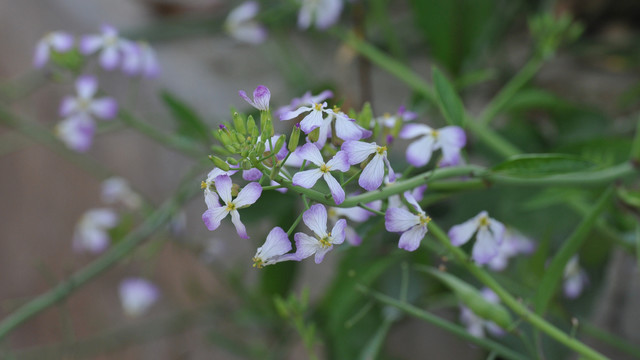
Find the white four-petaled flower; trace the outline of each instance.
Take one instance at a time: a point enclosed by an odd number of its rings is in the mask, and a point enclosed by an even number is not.
[[[382,184],[384,177],[384,173],[385,163],[388,170],[388,176],[390,181],[395,181],[395,174],[387,158],[387,150],[386,146],[378,146],[375,142],[369,143],[358,141],[345,141],[342,146],[341,149],[347,153],[348,161],[350,165],[358,164],[366,160],[373,154],[373,157],[365,167],[359,178],[358,182],[360,186],[369,191],[375,190]]]
[[[460,161],[460,150],[466,145],[466,136],[462,128],[455,126],[447,126],[437,130],[423,124],[409,124],[404,126],[399,134],[400,138],[407,139],[419,137],[419,139],[410,144],[407,148],[406,153],[407,160],[412,166],[421,167],[428,163],[434,151],[441,149],[443,156],[439,166],[452,166],[457,165]]]
[[[131,317],[136,317],[144,314],[159,298],[159,290],[153,283],[141,278],[128,278],[121,281],[119,288],[119,293],[122,306],[126,314]]]
[[[509,259],[519,254],[531,254],[535,249],[535,244],[528,238],[512,229],[506,229],[502,243],[498,248],[498,253],[488,264],[489,268],[495,271],[502,271],[507,267]]]
[[[296,245],[296,252],[294,256],[297,260],[301,260],[315,254],[315,261],[317,264],[321,263],[326,253],[332,249],[334,245],[344,243],[345,235],[346,220],[342,219],[338,220],[330,232],[327,232],[327,212],[325,208],[322,204],[314,204],[303,215],[303,222],[311,229],[315,236],[310,236],[303,233],[296,233],[294,237]]]
[[[62,31],[54,31],[56,32],[51,32],[46,35],[37,43],[33,60],[34,67],[39,68],[43,67],[50,58],[50,54],[52,49],[59,53],[63,53],[72,49],[74,44],[74,39],[72,35]]]
[[[98,208],[96,209],[91,209],[85,212],[76,226],[72,243],[74,251],[79,252],[99,253],[103,251],[108,247],[110,240],[107,230],[116,226],[118,221],[118,216],[113,210],[105,208]]]
[[[399,248],[409,251],[413,251],[417,249],[428,230],[427,225],[432,219],[426,215],[412,195],[408,192],[404,192],[405,199],[413,206],[416,213],[411,212],[403,208],[388,208],[385,214],[385,226],[388,231],[395,232],[402,232],[398,245]]]
[[[306,29],[310,27],[312,23],[315,23],[315,27],[322,30],[327,28],[334,24],[339,19],[343,5],[343,0],[302,0],[302,5],[298,17],[298,27],[302,29]]]
[[[229,14],[224,25],[225,30],[234,38],[239,41],[254,44],[259,44],[265,41],[267,37],[267,32],[266,28],[254,20],[259,10],[259,4],[254,1],[247,1],[232,10]]]
[[[101,34],[85,35],[80,42],[80,51],[85,55],[90,55],[100,50],[99,60],[102,67],[106,70],[113,70],[120,64],[124,56],[128,55],[124,46],[127,40],[120,38],[117,30],[113,27],[109,25],[102,25]]]
[[[270,95],[270,90],[266,86],[260,85],[253,91],[253,100],[248,97],[245,91],[241,90],[238,92],[240,97],[242,97],[244,100],[257,109],[262,111],[266,111],[269,109]]]
[[[281,261],[290,260],[296,260],[293,254],[284,255],[292,249],[291,243],[285,231],[279,227],[274,227],[267,236],[265,243],[257,249],[255,256],[253,258],[253,267],[261,268],[264,266],[274,264]]]
[[[498,255],[498,246],[502,243],[505,229],[504,225],[500,222],[489,217],[487,211],[483,211],[469,220],[461,224],[453,226],[449,231],[448,235],[453,245],[460,246],[468,242],[477,230],[477,238],[472,250],[472,258],[479,264],[485,264],[491,261],[494,257]]]
[[[222,175],[215,178],[214,182],[219,198],[223,200],[224,205],[220,206],[218,196],[215,196],[213,192],[205,192],[205,199],[208,209],[203,213],[202,218],[207,228],[212,231],[218,228],[221,222],[229,213],[231,214],[232,222],[236,228],[238,235],[242,238],[249,239],[244,225],[241,221],[238,209],[248,206],[256,202],[262,192],[262,188],[258,183],[254,182],[248,184],[240,191],[235,199],[232,199],[231,191],[232,189],[232,182],[228,175]]]
[[[113,204],[119,202],[131,209],[139,208],[142,203],[142,199],[139,194],[134,191],[133,190],[125,179],[120,177],[112,177],[103,181],[101,188],[101,196],[103,201],[108,204]]]
[[[332,159],[325,163],[319,150],[314,144],[306,143],[299,151],[299,155],[318,166],[318,168],[298,172],[293,176],[292,181],[293,185],[309,188],[313,187],[319,178],[323,177],[329,188],[335,202],[339,204],[343,202],[345,198],[345,194],[344,190],[337,180],[331,175],[331,171],[339,171],[344,172],[348,171],[350,167],[347,161],[347,154],[343,151],[339,151]]]
[[[565,297],[570,299],[574,299],[578,297],[582,292],[584,288],[588,282],[588,278],[586,273],[584,269],[579,266],[579,259],[577,255],[574,255],[565,266],[564,270],[563,279],[564,277],[563,292]]]
[[[121,47],[124,55],[122,63],[122,70],[129,76],[141,75],[148,78],[156,77],[160,72],[160,68],[155,50],[146,42],[142,41],[136,42],[125,40],[121,40]]]
[[[82,115],[99,118],[105,120],[111,119],[116,116],[118,108],[115,99],[108,97],[95,98],[98,88],[97,79],[93,76],[85,75],[79,77],[75,83],[77,94],[76,96],[66,96],[61,103],[59,111],[61,116],[68,117]]]

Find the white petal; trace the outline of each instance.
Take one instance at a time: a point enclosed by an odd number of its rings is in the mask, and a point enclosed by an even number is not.
[[[344,140],[360,140],[362,137],[362,132],[359,126],[355,122],[350,120],[345,114],[345,116],[335,115],[335,124],[336,136]]]
[[[33,61],[33,66],[37,68],[42,68],[49,58],[50,49],[48,44],[44,40],[40,40],[36,46]]]
[[[347,153],[348,159],[349,164],[353,165],[358,164],[366,160],[371,154],[376,152],[377,147],[376,143],[369,143],[358,141],[347,141],[343,143],[341,149]]]
[[[489,222],[489,227],[493,235],[493,236],[496,240],[497,244],[501,244],[503,241],[505,230],[505,226],[500,222],[490,217]]]
[[[313,163],[318,166],[324,165],[324,160],[320,152],[314,144],[308,143],[301,147],[298,151],[299,156]]]
[[[211,209],[216,207],[220,207],[218,195],[213,191],[212,191],[208,188],[207,187],[204,191],[204,195],[205,201],[206,204],[208,209]]]
[[[408,251],[412,251],[416,250],[419,246],[427,231],[426,226],[421,226],[417,225],[402,234],[399,240],[398,247]]]
[[[94,96],[97,91],[98,87],[96,77],[88,75],[84,75],[79,77],[76,81],[76,89],[78,94],[80,98],[85,99],[90,99]]]
[[[451,243],[455,246],[460,246],[466,243],[472,237],[478,226],[477,216],[461,224],[453,226],[449,231],[448,235],[451,240]]]
[[[249,20],[256,16],[259,10],[259,4],[254,1],[247,1],[232,10],[227,17],[227,22],[235,24],[241,23]]]
[[[293,185],[300,186],[306,188],[312,188],[318,180],[323,174],[320,169],[316,168],[316,169],[307,170],[296,173],[293,177],[292,180]]]
[[[74,40],[73,36],[65,32],[58,31],[50,34],[50,41],[49,39],[51,45],[56,51],[60,52],[64,52],[68,51],[72,48],[74,44]]]
[[[345,193],[343,188],[333,176],[329,173],[324,173],[323,177],[329,188],[334,200],[336,204],[340,204],[344,201],[345,197]]]
[[[331,171],[337,170],[338,171],[345,172],[349,170],[350,166],[348,162],[348,157],[346,152],[341,150],[328,162],[327,161],[327,166],[330,167]]]
[[[366,166],[361,174],[359,178],[359,185],[365,189],[369,191],[373,191],[380,187],[382,183],[384,176],[384,161],[382,155],[376,155]]]
[[[385,227],[387,231],[394,232],[403,232],[420,223],[420,218],[416,215],[403,208],[388,208],[385,214]]]
[[[118,64],[119,60],[119,52],[117,46],[108,46],[103,49],[100,55],[100,64],[104,70],[112,70],[116,68]]]
[[[282,255],[288,252],[292,249],[292,245],[283,229],[279,227],[274,227],[267,236],[265,243],[257,250],[255,257],[263,259],[264,262],[268,262],[269,259]]]
[[[459,148],[457,149],[463,148],[466,144],[466,135],[463,129],[457,126],[447,126],[438,130],[439,135],[438,138],[440,143],[443,148],[448,147]]]
[[[237,208],[242,208],[250,205],[256,202],[260,197],[262,192],[262,188],[260,184],[256,182],[251,182],[244,187],[238,194],[236,198],[235,198],[233,202]]]
[[[434,140],[432,136],[428,135],[424,136],[410,144],[407,148],[406,153],[407,161],[412,165],[416,167],[421,167],[427,164],[431,157],[433,150],[434,144]]]
[[[408,139],[413,138],[419,136],[430,135],[434,129],[426,125],[422,124],[406,124],[399,133],[399,137],[403,139]]]
[[[301,130],[307,134],[314,130],[314,129],[320,127],[323,123],[324,117],[322,111],[318,111],[312,108],[312,111],[300,122]]]
[[[114,118],[117,114],[118,110],[118,106],[116,100],[108,97],[97,99],[92,102],[90,106],[91,112],[97,117],[105,120]]]
[[[290,111],[281,116],[280,119],[281,121],[285,120],[289,120],[293,119],[297,117],[301,114],[305,112],[310,111],[314,108],[310,107],[305,107],[303,106],[294,111]]]
[[[220,226],[221,220],[225,218],[229,212],[227,211],[225,205],[220,207],[210,208],[203,213],[202,219],[208,229],[208,230],[212,231],[216,229]]]
[[[100,228],[107,229],[115,227],[118,221],[118,217],[117,213],[113,210],[105,208],[101,208],[99,209],[92,209],[88,211],[85,215],[86,221],[90,223],[94,226]]]
[[[472,258],[479,264],[486,264],[494,257],[498,254],[498,244],[496,240],[488,230],[484,227],[480,227],[476,238],[476,242],[473,247],[472,252]]]
[[[241,222],[239,213],[236,209],[231,211],[231,216],[232,222],[236,228],[236,230],[239,236],[244,239],[249,239],[249,237],[246,231],[246,229],[243,223]]]
[[[329,27],[339,20],[340,14],[342,10],[342,0],[323,0],[316,10],[315,12],[316,18],[315,24],[317,29],[325,29]]]
[[[304,259],[312,255],[318,251],[321,247],[321,246],[317,239],[306,234],[302,233],[295,233],[294,238],[296,245],[296,259],[300,260]]]
[[[341,244],[344,242],[345,236],[345,230],[347,226],[347,221],[343,219],[339,219],[334,226],[331,231],[332,244]]]
[[[139,316],[148,310],[148,308],[156,302],[159,297],[159,291],[152,283],[140,278],[129,278],[124,280],[120,283],[119,292],[121,303],[126,314],[130,316]]]
[[[310,207],[303,215],[303,221],[315,234],[321,238],[327,235],[326,231],[327,227],[327,213],[324,205],[320,204],[315,204]]]
[[[220,197],[223,201],[227,204],[231,203],[232,199],[231,193],[232,183],[231,179],[226,175],[221,175],[214,179],[216,189]]]
[[[409,192],[405,192],[404,194],[405,198],[415,209],[417,211],[424,214],[424,212],[414,197]]]
[[[316,264],[320,264],[323,260],[325,256],[333,247],[333,244],[332,246],[326,247],[321,247],[316,251],[314,260]]]
[[[91,54],[98,50],[103,44],[103,40],[101,36],[95,35],[86,35],[81,39],[80,46],[80,52],[85,55]]]

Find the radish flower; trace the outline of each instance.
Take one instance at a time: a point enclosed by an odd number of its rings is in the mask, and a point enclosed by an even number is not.
[[[292,248],[291,243],[285,231],[279,227],[275,227],[269,233],[264,244],[258,248],[254,257],[253,258],[253,267],[261,268],[264,266],[274,264],[281,261],[290,260],[296,260],[291,256],[285,256]]]
[[[406,153],[407,160],[412,166],[421,167],[427,164],[431,158],[433,152],[439,149],[442,150],[443,157],[439,166],[452,166],[457,165],[460,161],[460,150],[466,145],[466,136],[462,128],[455,126],[449,126],[436,130],[424,124],[408,124],[402,128],[399,134],[399,138],[407,139],[419,137],[419,139],[410,144],[407,148]]]
[[[125,313],[131,317],[136,317],[144,314],[158,299],[160,294],[158,288],[150,282],[141,278],[127,278],[120,283],[119,292],[121,303]]]
[[[419,247],[420,243],[428,231],[427,226],[431,219],[420,207],[416,200],[409,192],[405,192],[404,196],[408,202],[412,205],[416,214],[403,208],[388,208],[385,214],[385,228],[391,232],[402,232],[398,245],[399,248],[409,251],[414,251]]]
[[[74,39],[72,35],[62,31],[55,31],[46,35],[37,43],[33,60],[33,66],[37,68],[42,68],[50,58],[51,49],[59,53],[63,53],[72,49],[74,44]]]
[[[448,235],[451,241],[454,246],[460,246],[468,242],[473,235],[477,230],[477,239],[472,250],[472,258],[479,264],[488,264],[494,257],[498,255],[498,249],[503,240],[505,228],[502,223],[489,217],[487,211],[483,211],[475,217],[461,224],[453,226],[449,231]]]
[[[363,162],[373,155],[371,159],[364,169],[359,178],[358,182],[361,187],[369,191],[375,190],[383,183],[385,163],[388,170],[388,176],[390,181],[395,181],[395,174],[387,158],[387,146],[378,146],[375,142],[369,143],[358,141],[347,141],[342,145],[341,149],[347,153],[349,165],[354,165]]]
[[[320,177],[323,177],[328,186],[336,204],[341,204],[345,198],[345,194],[344,190],[337,180],[331,175],[331,171],[337,170],[343,172],[348,171],[350,167],[347,161],[347,154],[343,151],[339,151],[332,159],[325,163],[319,150],[315,145],[308,143],[303,146],[299,151],[299,155],[318,166],[319,168],[298,172],[293,176],[292,181],[293,185],[300,186],[304,188],[312,188]]]
[[[294,256],[296,260],[302,260],[315,254],[315,264],[321,263],[324,257],[335,245],[343,243],[345,238],[345,234],[346,220],[342,219],[338,220],[330,232],[327,232],[327,212],[325,208],[322,204],[315,204],[308,209],[303,215],[303,221],[307,227],[311,229],[315,236],[310,236],[303,233],[296,233],[294,236],[297,250]]]

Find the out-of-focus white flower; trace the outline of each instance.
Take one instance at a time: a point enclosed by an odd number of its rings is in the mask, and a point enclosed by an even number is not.
[[[62,31],[54,31],[56,32],[51,32],[46,35],[37,43],[34,55],[33,62],[34,67],[39,68],[43,67],[50,58],[51,49],[59,53],[63,53],[72,49],[74,44],[74,39],[72,35]]]
[[[110,97],[105,97],[95,98],[98,88],[97,79],[93,76],[86,75],[78,77],[75,83],[77,96],[66,96],[61,103],[59,111],[61,116],[68,117],[79,115],[83,115],[106,120],[112,119],[116,116],[118,109],[116,100]]]
[[[254,19],[259,10],[259,4],[254,1],[248,1],[233,9],[229,14],[224,25],[225,30],[234,38],[239,41],[251,44],[259,44],[264,42],[267,37],[267,32],[266,28],[255,20]]]
[[[101,197],[104,202],[108,204],[112,204],[120,202],[130,209],[136,209],[141,206],[142,202],[140,195],[133,191],[126,180],[120,177],[112,177],[102,182]]]
[[[118,221],[118,216],[113,210],[105,208],[89,209],[81,218],[76,227],[73,238],[73,251],[80,252],[99,253],[105,250],[108,246],[110,242],[110,238],[107,230],[116,226]]]
[[[298,27],[302,29],[306,29],[310,27],[313,22],[316,28],[322,30],[326,29],[338,21],[343,7],[343,0],[302,0],[302,5],[298,15]]]
[[[412,165],[417,167],[421,167],[427,164],[431,158],[432,153],[441,148],[443,156],[439,166],[454,166],[460,164],[460,150],[466,145],[466,136],[463,129],[457,126],[447,126],[437,130],[423,124],[408,124],[402,128],[399,137],[403,139],[407,139],[416,137],[420,137],[408,146],[406,152],[407,161]]]
[[[428,231],[427,226],[431,219],[420,207],[418,203],[409,192],[404,192],[405,199],[410,203],[413,208],[414,213],[404,208],[388,208],[385,214],[385,227],[389,232],[402,232],[398,245],[399,248],[409,251],[414,251],[419,247],[420,243]]]
[[[108,70],[113,70],[118,66],[126,55],[124,46],[127,40],[120,38],[117,30],[113,27],[109,25],[103,25],[100,34],[85,35],[81,40],[80,45],[80,50],[82,54],[89,55],[99,51],[100,52],[99,61],[103,69]]]
[[[121,40],[121,47],[124,55],[122,63],[122,69],[126,74],[131,76],[140,75],[149,78],[155,77],[160,73],[160,68],[155,50],[146,42],[143,41],[135,42],[127,40]]]
[[[56,125],[54,132],[55,134],[68,148],[77,152],[85,152],[89,150],[91,146],[95,131],[95,125],[93,120],[89,116],[83,115],[77,115],[65,119]]]
[[[479,264],[486,264],[498,255],[498,247],[502,244],[505,228],[501,222],[489,217],[487,211],[483,211],[469,220],[461,224],[453,226],[448,233],[451,243],[455,246],[461,246],[470,240],[477,230],[477,238],[472,250],[472,258]]]
[[[157,287],[153,283],[141,278],[127,278],[120,283],[119,292],[121,303],[125,313],[129,316],[133,317],[137,317],[142,315],[158,300],[160,293]]]
[[[488,264],[489,268],[495,271],[502,271],[507,267],[509,259],[510,258],[520,254],[531,254],[535,249],[535,245],[533,241],[512,229],[506,229],[502,243],[498,248],[498,253]]]
[[[564,272],[564,277],[563,292],[565,296],[570,299],[574,299],[580,296],[588,282],[588,278],[586,273],[584,269],[579,266],[579,257],[575,254],[569,261],[565,267]]]

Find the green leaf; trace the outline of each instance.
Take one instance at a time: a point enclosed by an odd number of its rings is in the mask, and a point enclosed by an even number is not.
[[[597,167],[594,163],[576,156],[561,154],[528,154],[513,156],[504,162],[493,167],[492,170],[495,173],[518,177],[530,177],[554,175],[593,170]]]
[[[523,89],[514,94],[510,101],[505,104],[504,111],[520,111],[534,109],[546,109],[550,110],[563,109],[571,109],[575,107],[571,104],[557,95],[543,89],[532,88],[528,89]]]
[[[456,295],[461,302],[462,302],[477,315],[485,319],[495,323],[504,329],[510,328],[512,321],[510,314],[502,305],[490,302],[484,298],[478,290],[467,283],[448,273],[440,271],[436,269],[428,267],[420,267],[416,269],[427,273],[437,278],[450,288]]]
[[[171,113],[178,124],[177,133],[183,136],[196,140],[201,141],[207,145],[211,142],[209,126],[204,122],[192,108],[167,90],[163,90],[161,93],[161,98]]]
[[[464,106],[453,86],[442,72],[435,67],[434,67],[432,72],[433,74],[433,80],[436,97],[442,113],[449,124],[454,125],[461,126],[464,124],[465,116]]]
[[[640,208],[640,190],[629,190],[625,188],[621,187],[617,189],[617,195],[622,201],[628,205],[633,207]]]

